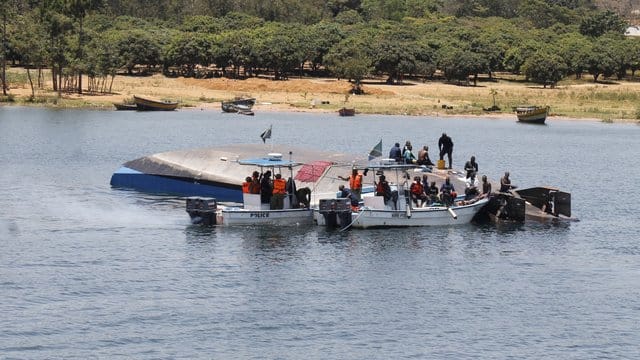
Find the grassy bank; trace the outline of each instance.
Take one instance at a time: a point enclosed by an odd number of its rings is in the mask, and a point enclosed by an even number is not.
[[[499,77],[493,81],[480,81],[477,86],[451,84],[441,81],[407,81],[402,85],[388,85],[382,81],[368,80],[364,84],[365,95],[349,95],[350,84],[346,81],[333,79],[292,78],[287,81],[275,81],[263,78],[253,78],[244,80],[167,78],[160,75],[141,77],[116,76],[110,94],[65,94],[61,96],[51,91],[51,84],[46,82],[44,88],[36,90],[36,96],[32,98],[25,71],[20,68],[11,68],[8,72],[10,87],[10,97],[1,99],[7,103],[15,104],[72,108],[89,108],[112,109],[112,104],[131,98],[133,94],[161,99],[171,99],[180,101],[182,107],[189,107],[219,110],[220,101],[239,96],[257,97],[259,103],[255,110],[294,111],[335,111],[343,106],[356,108],[359,113],[422,115],[472,115],[513,116],[512,108],[521,104],[550,105],[552,116],[577,119],[593,119],[608,122],[637,122],[640,117],[640,83],[628,81],[601,83],[594,83],[588,76],[581,80],[565,80],[552,89],[525,82],[512,76]],[[492,106],[494,92],[496,105],[502,109],[497,112],[486,112],[482,109]]]

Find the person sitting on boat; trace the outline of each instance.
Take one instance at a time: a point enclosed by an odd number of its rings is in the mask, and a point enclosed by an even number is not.
[[[359,201],[355,196],[351,190],[347,188],[343,185],[339,185],[340,197],[341,198],[346,198],[350,199],[350,204],[353,211],[357,211],[359,207]]]
[[[409,143],[405,148],[403,155],[405,164],[414,164],[418,161],[417,160],[415,156],[412,151],[412,145]]]
[[[245,182],[243,182],[242,187],[242,192],[245,194],[250,192],[252,182],[252,178],[250,177],[246,177]]]
[[[408,140],[406,141],[401,153],[402,158],[404,161],[404,155],[407,149],[407,148],[411,146],[411,142]]]
[[[422,184],[419,176],[415,176],[413,182],[410,187],[410,192],[411,198],[417,207],[421,207],[427,201],[427,197],[424,191],[424,188]]]
[[[398,197],[398,191],[392,191],[389,184],[386,180],[385,175],[380,175],[378,183],[376,185],[376,189],[375,196],[383,196],[385,205],[387,205],[390,200],[393,202],[393,209],[398,209],[396,204]]]
[[[500,181],[501,185],[500,188],[500,192],[510,192],[511,189],[515,189],[517,187],[513,185],[512,186],[509,176],[510,175],[508,171],[507,171],[501,179]]]
[[[272,190],[271,172],[272,171],[268,170],[261,176],[260,181],[260,186],[261,204],[271,204]]]
[[[286,181],[282,178],[281,174],[276,174],[273,181],[273,185],[271,201],[271,207],[269,208],[276,210],[283,209],[284,205],[284,198],[286,194]]]
[[[422,149],[418,152],[418,155],[417,164],[422,165],[424,165],[430,167],[436,165],[430,160],[428,152],[428,146],[424,145]]]
[[[445,181],[442,185],[440,189],[442,202],[447,206],[451,206],[456,198],[457,194],[455,191],[454,185],[450,182],[450,179],[448,175],[445,179]]]
[[[400,148],[400,144],[396,142],[389,152],[389,157],[390,159],[394,159],[397,163],[401,163],[403,159],[402,158],[402,151]]]
[[[482,197],[486,197],[490,195],[492,190],[491,183],[489,183],[486,175],[483,175],[482,178],[482,190],[481,195]]]
[[[478,165],[475,160],[475,156],[471,156],[470,160],[465,163],[465,167],[464,168],[466,172],[466,178],[470,178],[472,173],[476,173],[477,175],[478,169]]]
[[[469,177],[466,179],[465,184],[465,200],[469,200],[479,195],[479,191],[478,187],[479,185],[478,181],[476,177],[476,173],[472,171]]]
[[[434,203],[439,202],[439,191],[435,181],[432,181],[426,192],[429,198],[430,205]]]
[[[257,170],[252,173],[252,183],[250,184],[249,191],[252,194],[260,194],[260,190],[261,186],[260,181],[260,174]]]
[[[355,196],[358,201],[361,199],[362,187],[363,177],[356,168],[352,168],[352,174],[348,177],[337,176],[342,180],[349,181],[350,189],[351,193]]]

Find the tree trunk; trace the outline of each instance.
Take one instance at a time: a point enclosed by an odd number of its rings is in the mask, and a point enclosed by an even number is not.
[[[2,66],[1,73],[2,91],[4,96],[7,96],[7,92],[6,71],[6,50],[4,45],[6,44],[6,24],[7,20],[6,15],[3,15],[2,34],[2,51],[1,68]]]
[[[27,73],[27,74],[31,89],[31,98],[34,99],[35,97],[35,91],[33,82],[31,76],[30,71],[28,66],[26,67]]]

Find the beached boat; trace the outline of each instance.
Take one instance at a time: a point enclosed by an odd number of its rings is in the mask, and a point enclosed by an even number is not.
[[[388,200],[386,204],[383,196],[378,196],[373,193],[363,196],[363,202],[359,208],[345,207],[342,200],[328,199],[321,200],[321,204],[314,216],[318,225],[336,225],[343,229],[351,227],[356,228],[376,228],[399,227],[434,226],[469,224],[479,211],[486,205],[489,200],[483,197],[467,200],[462,197],[456,198],[450,206],[440,203],[433,203],[429,205],[417,206],[410,199],[409,190],[410,184],[407,178],[420,174],[427,169],[411,165],[393,165],[379,164],[366,166],[367,171],[372,171],[378,174],[383,174],[393,181],[392,190],[397,192],[397,201]],[[351,216],[343,216],[346,211]],[[334,203],[328,207],[327,203]]]
[[[232,226],[236,225],[287,226],[312,225],[313,221],[313,211],[310,206],[311,192],[310,188],[302,188],[297,192],[293,175],[293,168],[301,166],[304,164],[282,159],[281,153],[271,153],[267,157],[238,160],[239,164],[249,166],[255,170],[259,169],[261,175],[268,171],[274,175],[279,173],[283,178],[288,177],[288,193],[284,196],[282,209],[272,209],[270,203],[262,203],[260,194],[243,193],[242,205],[219,206],[213,199],[207,198],[202,199],[194,198],[187,198],[187,210],[193,223],[201,223],[209,225],[221,225]],[[207,206],[194,206],[194,204],[207,204]],[[286,170],[290,174],[285,174]]]
[[[340,109],[339,108],[338,112],[340,116],[354,116],[355,114],[355,109],[353,108],[346,108],[344,107]]]
[[[130,111],[137,110],[138,108],[136,104],[117,103],[112,104],[115,106],[116,110],[123,111]]]
[[[236,113],[244,115],[254,115],[252,108],[255,103],[255,98],[238,98],[228,101],[221,101],[221,107],[223,112],[232,113]]]
[[[540,124],[544,124],[549,111],[549,107],[529,106],[519,106],[515,108],[516,114],[519,122],[527,123]]]
[[[176,109],[178,105],[178,102],[171,101],[167,101],[155,100],[141,97],[137,96],[134,96],[134,101],[136,105],[138,110],[145,111],[171,111]]]

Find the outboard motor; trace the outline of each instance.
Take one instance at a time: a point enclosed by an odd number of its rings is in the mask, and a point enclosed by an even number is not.
[[[319,204],[319,213],[323,215],[327,227],[336,228],[338,227],[343,228],[350,224],[352,215],[350,199],[346,198],[333,198],[331,199],[320,199]]]
[[[200,224],[208,226],[216,225],[216,219],[217,203],[215,198],[210,198],[190,197],[186,199],[186,210],[190,217],[193,224]]]

